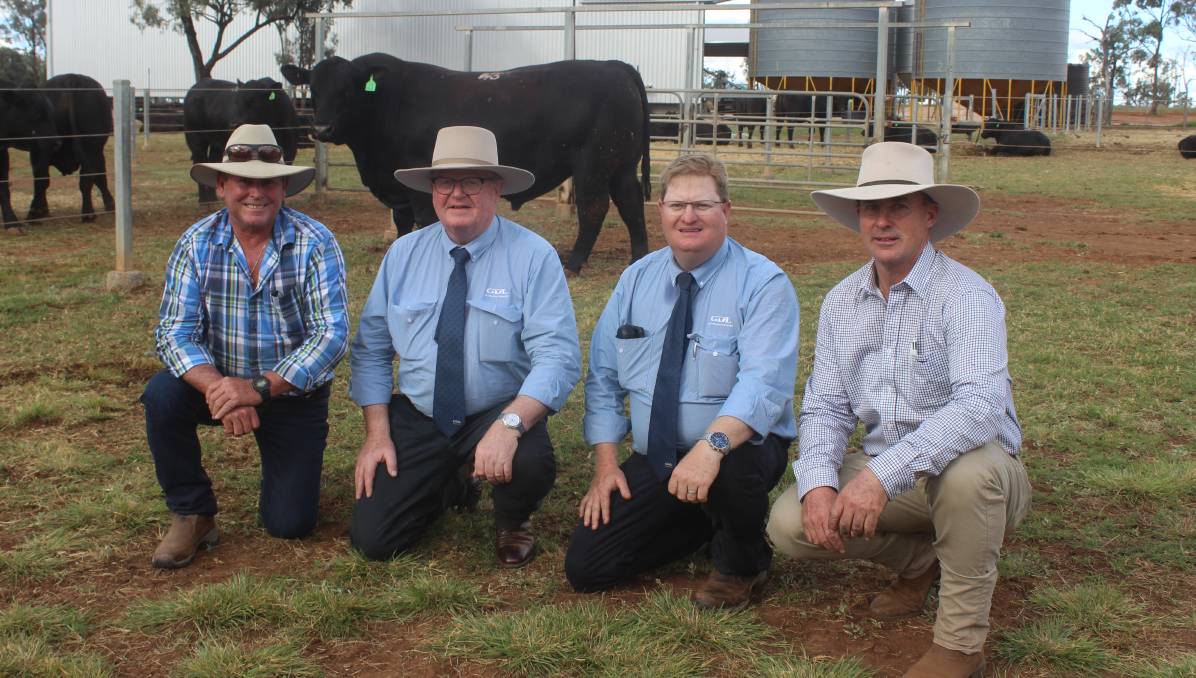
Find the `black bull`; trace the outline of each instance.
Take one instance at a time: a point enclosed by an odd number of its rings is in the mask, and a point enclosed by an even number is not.
[[[612,199],[629,231],[632,262],[648,252],[643,203],[650,192],[647,99],[642,80],[632,67],[619,61],[567,61],[490,73],[458,72],[375,53],[349,61],[338,57],[327,58],[310,70],[285,65],[281,72],[293,84],[310,84],[315,110],[315,133],[318,140],[350,146],[363,184],[390,209],[399,234],[437,221],[429,194],[408,190],[393,178],[394,169],[429,166],[437,131],[445,126],[472,125],[489,129],[497,136],[499,162],[531,171],[537,179],[531,188],[507,197],[513,209],[552,190],[572,176],[579,223],[578,237],[564,267],[575,273],[587,262]]]

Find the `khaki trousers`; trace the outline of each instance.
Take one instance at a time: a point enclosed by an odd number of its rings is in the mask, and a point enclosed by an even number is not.
[[[1021,521],[1029,510],[1031,490],[1027,475],[1019,458],[1011,456],[994,441],[955,458],[940,476],[920,479],[914,488],[889,501],[879,519],[876,535],[871,539],[844,539],[846,554],[834,553],[806,540],[802,523],[802,508],[795,489],[788,488],[772,507],[767,533],[777,551],[798,559],[865,559],[882,564],[901,575],[931,542],[941,566],[940,597],[934,629],[934,642],[949,649],[970,653],[981,652],[988,632],[991,601],[997,578],[997,563],[1003,540]],[[840,473],[840,488],[866,467],[871,457],[860,453],[846,455]]]

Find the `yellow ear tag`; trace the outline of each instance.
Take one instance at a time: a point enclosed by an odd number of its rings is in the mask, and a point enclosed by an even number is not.
[[[268,99],[270,101],[274,101],[276,98],[276,93],[274,92],[270,92]]]
[[[364,86],[364,91],[369,92],[373,92],[377,90],[377,85],[372,74],[367,81]]]

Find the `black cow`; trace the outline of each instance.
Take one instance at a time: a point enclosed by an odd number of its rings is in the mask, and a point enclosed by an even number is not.
[[[35,165],[51,155],[59,145],[58,134],[50,101],[43,93],[28,85],[18,87],[7,81],[0,80],[0,210],[6,233],[21,234],[20,221],[12,209],[9,182],[9,148],[15,148],[29,152],[31,157],[31,165]]]
[[[96,219],[92,199],[92,187],[99,190],[106,211],[115,211],[115,202],[107,183],[104,148],[113,131],[112,105],[102,85],[88,76],[76,74],[62,74],[49,79],[42,86],[54,110],[54,121],[62,142],[50,157],[35,153],[33,160],[35,180],[34,196],[29,215],[30,220],[50,216],[45,193],[49,184],[49,169],[52,165],[64,176],[79,171],[79,188],[81,196],[81,216],[83,222],[92,222]]]
[[[928,127],[919,126],[915,128],[907,124],[896,124],[889,122],[884,129],[884,141],[895,141],[916,144],[933,153],[937,152],[939,140],[937,133]],[[869,122],[861,132],[870,139],[874,133],[873,123]]]
[[[767,99],[763,97],[730,96],[719,99],[720,114],[725,114],[732,118],[737,125],[736,136],[738,146],[743,146],[746,131],[747,148],[752,148],[752,140],[758,127],[760,131],[759,135],[762,142],[765,135],[764,121],[767,111]]]
[[[798,121],[807,124],[822,124],[830,117],[846,113],[851,97],[815,94],[779,94],[777,98],[774,110],[776,117],[785,119],[788,142],[792,145]],[[832,128],[822,126],[822,141],[828,141]],[[831,98],[831,109],[829,113],[826,109],[828,96]]]
[[[1196,158],[1196,135],[1189,135],[1178,142],[1178,148],[1183,158],[1188,159]]]
[[[1049,156],[1051,151],[1051,143],[1049,137],[1037,130],[1028,130],[1020,123],[995,119],[986,119],[984,127],[980,134],[980,138],[991,138],[996,141],[995,145],[987,151],[989,155],[1032,156],[1038,155]]]
[[[612,198],[630,234],[632,262],[648,252],[642,201],[649,195],[648,102],[641,78],[632,66],[618,61],[568,61],[486,73],[459,72],[376,53],[348,61],[339,57],[327,58],[309,71],[288,64],[281,71],[292,84],[310,84],[315,108],[315,135],[321,141],[349,145],[362,181],[377,198],[390,208],[400,236],[414,224],[426,225],[436,221],[429,194],[405,190],[392,176],[395,169],[429,165],[437,130],[448,125],[475,125],[490,129],[497,137],[500,162],[533,171],[537,182],[527,190],[507,196],[513,209],[573,178],[579,224],[578,237],[564,267],[577,273],[588,259]]]
[[[288,164],[292,163],[297,152],[297,120],[293,104],[279,82],[267,77],[243,83],[214,79],[202,79],[189,89],[184,99],[183,108],[185,137],[193,162],[219,162],[232,129],[242,124],[266,124],[271,126],[283,152],[284,159]],[[215,201],[215,189],[200,185],[198,189],[199,202]]]

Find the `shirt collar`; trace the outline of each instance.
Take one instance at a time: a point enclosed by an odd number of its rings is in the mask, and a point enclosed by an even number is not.
[[[487,251],[497,238],[502,218],[496,215],[489,226],[480,234],[470,242],[465,245],[460,245],[454,242],[448,235],[442,224],[441,229],[440,244],[443,250],[447,254],[457,247],[464,247],[469,254],[471,261],[476,261]]]
[[[707,260],[689,272],[693,275],[699,289],[704,288],[705,284],[711,280],[727,259],[729,253],[731,240],[728,236],[717,251]],[[682,271],[670,253],[668,260],[668,268],[673,285],[676,286],[676,278]]]
[[[929,241],[924,247],[911,271],[901,281],[892,287],[896,288],[904,284],[921,297],[927,297],[933,266],[938,252]],[[856,294],[857,298],[867,295],[883,298],[877,285],[874,267],[874,261],[870,260],[859,272],[860,280]]]

